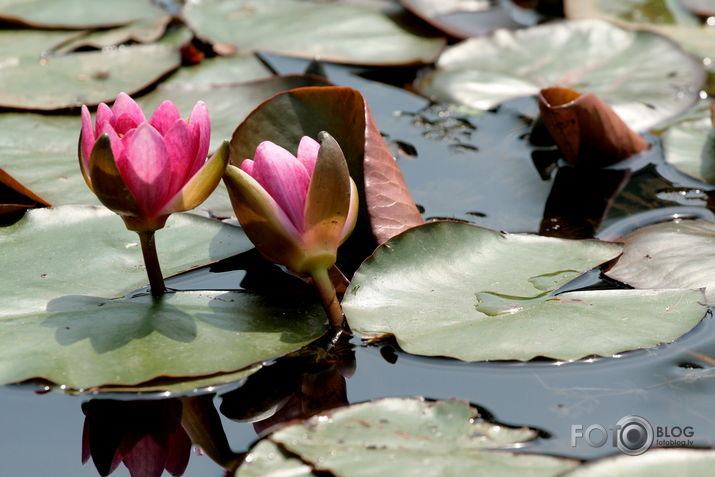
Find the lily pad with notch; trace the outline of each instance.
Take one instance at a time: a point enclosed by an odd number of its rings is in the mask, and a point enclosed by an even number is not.
[[[609,356],[625,351],[650,347],[673,341],[697,325],[706,312],[700,290],[611,290],[554,292],[583,273],[621,254],[621,244],[589,240],[569,240],[522,234],[506,234],[462,223],[442,222],[428,224],[407,231],[382,246],[357,271],[343,300],[343,306],[350,327],[365,338],[375,339],[393,336],[405,351],[418,355],[451,357],[467,361],[500,360],[528,360],[540,356],[563,360],[574,360],[594,355]]]

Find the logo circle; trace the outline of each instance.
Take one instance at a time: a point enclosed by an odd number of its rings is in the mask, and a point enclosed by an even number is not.
[[[625,416],[617,422],[617,434],[616,439],[618,448],[622,453],[633,456],[642,454],[649,449],[653,442],[654,434],[651,424],[645,419],[639,416]]]

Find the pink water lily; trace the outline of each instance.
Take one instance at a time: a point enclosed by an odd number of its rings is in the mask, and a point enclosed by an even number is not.
[[[338,247],[349,237],[356,223],[358,208],[358,195],[356,185],[349,175],[347,164],[339,145],[328,133],[319,133],[320,143],[306,136],[301,139],[295,156],[284,148],[269,141],[259,143],[253,159],[242,160],[239,167],[229,165],[224,176],[234,210],[244,230],[260,252],[271,261],[284,265],[295,273],[312,276],[323,296],[326,309],[330,300],[337,302],[327,271],[335,264]]]
[[[95,125],[93,126],[88,108],[82,105],[82,125],[79,148],[81,170],[88,185],[106,206],[122,216],[130,230],[139,231],[156,230],[162,227],[170,213],[192,209],[205,200],[218,184],[228,159],[225,147],[207,161],[210,137],[210,121],[206,105],[200,101],[196,103],[188,121],[184,121],[175,105],[170,101],[162,102],[149,120],[134,100],[124,93],[119,93],[111,110],[104,102],[98,106]]]
[[[207,161],[210,138],[210,121],[206,105],[200,101],[196,103],[188,120],[184,121],[175,105],[170,101],[162,102],[149,120],[134,100],[124,93],[119,93],[112,108],[102,102],[98,107],[94,126],[87,106],[82,105],[82,121],[78,152],[81,172],[87,184],[104,205],[122,217],[128,229],[139,234],[152,293],[157,296],[165,291],[154,243],[154,231],[162,228],[170,214],[191,209],[203,202],[219,183],[228,161],[228,143],[224,142],[217,152]]]

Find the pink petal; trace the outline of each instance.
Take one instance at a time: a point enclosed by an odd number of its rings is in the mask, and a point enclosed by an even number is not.
[[[83,168],[87,174],[89,170],[89,160],[93,146],[96,140],[92,123],[91,116],[88,109],[85,105],[82,105],[81,110],[81,142],[80,151]]]
[[[121,136],[123,136],[133,129],[135,129],[140,123],[135,122],[134,118],[127,114],[123,114],[119,116],[114,118],[112,122],[112,125],[115,131]]]
[[[191,140],[189,130],[189,126],[179,117],[167,130],[164,136],[164,143],[166,147],[171,172],[169,177],[170,183],[168,193],[172,196],[182,188],[189,179],[188,175],[193,161]]]
[[[211,130],[209,113],[205,103],[199,100],[195,105],[192,111],[188,122],[193,148],[193,154],[194,160],[187,178],[191,178],[202,166],[205,162],[209,152]]]
[[[241,169],[249,175],[253,177],[254,165],[255,164],[253,160],[249,159],[246,159],[241,162],[240,167]]]
[[[121,92],[117,97],[112,108],[113,113],[115,118],[118,118],[125,114],[137,125],[147,121],[141,109],[133,99],[128,94]]]
[[[127,454],[124,456],[123,460],[129,471],[132,477],[161,477],[164,471],[168,452],[166,438],[164,435],[160,435],[146,434],[140,438]]]
[[[164,205],[171,197],[169,189],[171,168],[166,146],[160,134],[149,123],[143,123],[130,134],[126,136],[123,142],[125,148],[121,157],[117,164],[125,183],[136,199],[139,206],[146,215],[150,216]]]
[[[183,475],[189,462],[192,443],[191,439],[183,427],[179,424],[175,431],[171,432],[168,437],[168,453],[165,466],[167,471],[173,476],[177,477]]]
[[[303,231],[304,208],[310,177],[301,162],[287,150],[269,141],[264,141],[257,147],[254,159],[253,176],[273,198],[284,211],[299,232]]]
[[[155,127],[155,128],[163,137],[169,129],[173,126],[176,121],[182,119],[178,110],[172,101],[166,100],[160,104],[153,114],[150,120],[150,124]]]
[[[303,136],[300,141],[297,153],[297,158],[304,166],[310,177],[312,177],[316,162],[320,145],[317,141],[308,136]]]
[[[95,123],[95,134],[97,138],[99,135],[99,131],[101,127],[104,123],[112,123],[114,120],[114,115],[109,107],[104,103],[100,103],[97,109]]]

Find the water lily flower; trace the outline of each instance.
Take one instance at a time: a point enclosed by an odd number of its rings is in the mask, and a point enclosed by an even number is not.
[[[301,139],[296,156],[285,149],[269,141],[259,143],[253,159],[242,160],[239,167],[229,165],[224,176],[234,210],[247,235],[264,256],[275,263],[282,264],[295,273],[312,277],[320,293],[333,325],[339,327],[342,322],[342,313],[327,271],[335,264],[338,247],[347,239],[356,224],[358,208],[358,193],[354,181],[350,178],[346,161],[339,145],[328,133],[322,132],[318,135],[320,143],[306,136]]]
[[[164,292],[163,280],[156,257],[153,233],[164,226],[170,213],[192,209],[205,200],[218,184],[228,161],[228,144],[224,143],[218,151],[207,161],[210,138],[210,121],[206,105],[200,101],[196,103],[188,120],[184,121],[172,101],[162,102],[149,120],[134,100],[124,93],[119,93],[111,110],[104,102],[98,106],[94,127],[87,106],[82,106],[82,123],[78,151],[81,172],[87,184],[103,204],[122,217],[128,229],[139,233],[153,295],[158,295]]]

